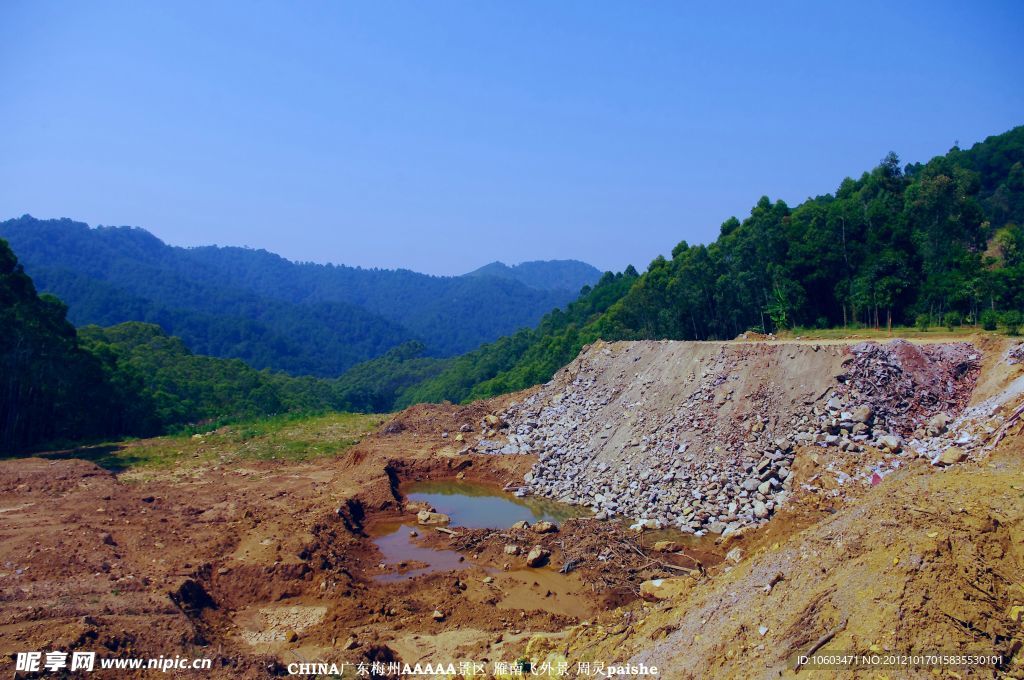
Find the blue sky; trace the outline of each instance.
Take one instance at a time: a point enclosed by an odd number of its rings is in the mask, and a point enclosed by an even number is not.
[[[0,216],[69,217],[95,224],[143,226],[173,245],[250,245],[300,260],[412,269],[432,273],[463,273],[487,262],[578,257],[606,270],[645,265],[679,241],[708,242],[726,217],[746,214],[761,194],[791,202],[834,190],[844,176],[860,174],[893,149],[906,161],[921,160],[1024,123],[1024,2],[695,3],[679,2],[60,2],[5,0],[0,8]]]

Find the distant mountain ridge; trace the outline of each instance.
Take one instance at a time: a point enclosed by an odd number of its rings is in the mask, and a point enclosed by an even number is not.
[[[580,289],[535,288],[513,277],[484,275],[449,277],[431,276],[406,270],[386,270],[292,262],[268,251],[233,247],[182,248],[168,245],[146,230],[135,227],[91,227],[69,219],[41,220],[27,216],[0,222],[0,238],[6,239],[40,290],[58,295],[69,307],[68,318],[77,325],[111,325],[128,321],[151,322],[183,340],[194,353],[242,359],[256,368],[271,368],[297,374],[336,376],[357,363],[384,355],[389,349],[410,341],[421,341],[429,355],[444,357],[462,353],[522,328],[535,325],[545,313],[576,298]]]
[[[602,272],[592,265],[576,260],[550,260],[548,261],[529,261],[510,266],[500,261],[492,262],[464,275],[467,276],[488,276],[519,281],[532,288],[544,290],[558,290],[579,291],[585,286],[593,286],[600,279]]]

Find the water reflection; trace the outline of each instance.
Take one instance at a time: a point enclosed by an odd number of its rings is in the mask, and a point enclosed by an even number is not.
[[[532,523],[543,520],[558,522],[591,514],[584,508],[533,497],[519,498],[503,492],[491,486],[460,480],[428,481],[413,483],[404,488],[403,492],[409,500],[429,503],[439,512],[449,515],[453,525],[471,528],[507,528],[518,521],[525,520]]]

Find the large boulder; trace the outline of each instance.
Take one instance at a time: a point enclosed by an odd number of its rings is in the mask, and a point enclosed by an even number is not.
[[[528,554],[526,558],[526,565],[529,567],[540,567],[546,564],[551,555],[550,551],[545,549],[538,545],[533,547]]]
[[[897,436],[889,434],[891,435],[885,435],[879,438],[878,441],[881,448],[894,452],[898,452],[901,447],[901,441]]]
[[[558,532],[559,528],[554,522],[543,520],[536,523],[532,526],[532,530],[536,533],[541,534]]]
[[[945,432],[949,423],[950,419],[948,415],[944,413],[938,413],[928,421],[928,434],[935,436]]]
[[[426,510],[421,510],[417,515],[418,523],[422,525],[445,525],[450,523],[451,519],[448,515],[441,513],[433,512]]]
[[[953,446],[946,449],[938,458],[937,462],[942,465],[952,465],[961,462],[967,458],[966,452],[961,447]]]
[[[852,420],[857,423],[868,423],[871,421],[873,414],[872,408],[868,405],[861,405],[854,409],[852,413]]]

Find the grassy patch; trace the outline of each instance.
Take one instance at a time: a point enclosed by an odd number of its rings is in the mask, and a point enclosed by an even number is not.
[[[777,337],[788,339],[800,338],[807,340],[819,339],[826,340],[854,339],[858,338],[883,340],[893,338],[939,340],[947,338],[956,339],[963,339],[968,336],[981,334],[1000,335],[994,331],[985,331],[979,326],[972,326],[967,325],[955,327],[952,331],[943,326],[937,326],[924,331],[908,326],[894,327],[890,330],[884,327],[877,329],[870,327],[841,327],[825,329],[799,328],[780,333]]]
[[[133,469],[154,469],[248,460],[271,460],[300,461],[325,456],[339,456],[383,423],[384,416],[373,414],[333,413],[319,416],[282,416],[233,424],[205,434],[183,434],[102,444],[35,454],[46,459],[82,459],[91,461],[106,469],[117,472]]]

